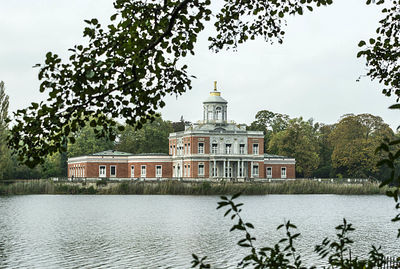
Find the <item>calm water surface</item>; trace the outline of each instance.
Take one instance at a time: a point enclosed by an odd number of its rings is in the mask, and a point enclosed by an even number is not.
[[[191,254],[206,255],[215,268],[233,268],[245,253],[235,245],[240,236],[236,233],[228,233],[232,223],[229,219],[223,218],[223,212],[215,210],[219,198],[211,196],[80,196],[35,195],[37,196],[24,196],[0,197],[0,268],[190,268]],[[258,244],[263,246],[276,243],[280,236],[275,230],[276,226],[289,219],[297,225],[302,235],[297,244],[307,264],[321,265],[313,251],[314,245],[320,243],[325,236],[334,236],[334,227],[341,223],[344,216],[357,228],[352,237],[357,241],[354,253],[368,252],[371,244],[381,245],[385,252],[399,255],[400,243],[395,240],[397,227],[389,221],[395,214],[393,201],[383,196],[294,195],[242,196],[239,201],[244,202],[244,218],[254,224]]]

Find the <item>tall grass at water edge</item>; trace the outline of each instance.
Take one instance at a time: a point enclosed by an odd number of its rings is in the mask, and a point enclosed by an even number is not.
[[[150,182],[134,182],[130,181],[116,182],[103,181],[99,182],[55,182],[48,180],[31,180],[4,184],[0,183],[0,195],[41,194],[135,194],[180,195],[223,195],[234,194],[240,192],[245,195],[286,194],[325,194],[358,195],[385,194],[386,188],[379,188],[379,184],[370,182],[362,183],[354,183],[350,184],[346,183],[319,182],[310,180],[300,180],[280,182],[252,182],[248,183],[214,182],[184,182],[172,181]]]

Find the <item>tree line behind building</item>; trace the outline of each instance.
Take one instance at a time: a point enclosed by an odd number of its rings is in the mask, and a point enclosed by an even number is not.
[[[264,132],[265,152],[296,158],[296,177],[301,178],[317,177],[321,178],[348,177],[381,179],[388,176],[389,171],[385,167],[377,168],[376,164],[380,157],[375,150],[385,138],[392,139],[400,136],[399,132],[395,133],[380,117],[369,114],[362,114],[358,115],[350,114],[343,115],[336,124],[331,125],[315,122],[311,119],[291,118],[287,115],[273,112],[266,110],[261,110],[255,116],[255,120],[246,128]],[[118,139],[114,142],[104,138],[97,138],[89,123],[77,134],[75,144],[69,144],[67,153],[58,153],[47,157],[45,163],[33,169],[19,165],[17,159],[6,146],[6,139],[8,127],[5,121],[8,114],[8,98],[4,91],[4,83],[0,88],[0,179],[22,179],[60,177],[65,177],[67,166],[67,158],[95,153],[105,150],[113,149],[137,154],[144,153],[168,153],[168,133],[181,131],[190,123],[182,118],[175,122],[164,120],[160,117],[152,122],[147,122],[139,131],[128,125],[121,131],[116,130]]]

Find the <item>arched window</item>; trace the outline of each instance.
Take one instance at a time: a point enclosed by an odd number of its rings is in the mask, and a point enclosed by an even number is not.
[[[213,117],[213,111],[208,111],[208,120],[214,120]]]
[[[222,118],[222,111],[221,107],[217,107],[216,110],[216,120],[221,120]]]

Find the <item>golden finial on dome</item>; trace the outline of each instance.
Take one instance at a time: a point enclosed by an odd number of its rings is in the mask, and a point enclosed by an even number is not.
[[[220,92],[217,91],[217,81],[214,81],[214,91],[210,92],[210,95],[213,96],[220,96]]]

